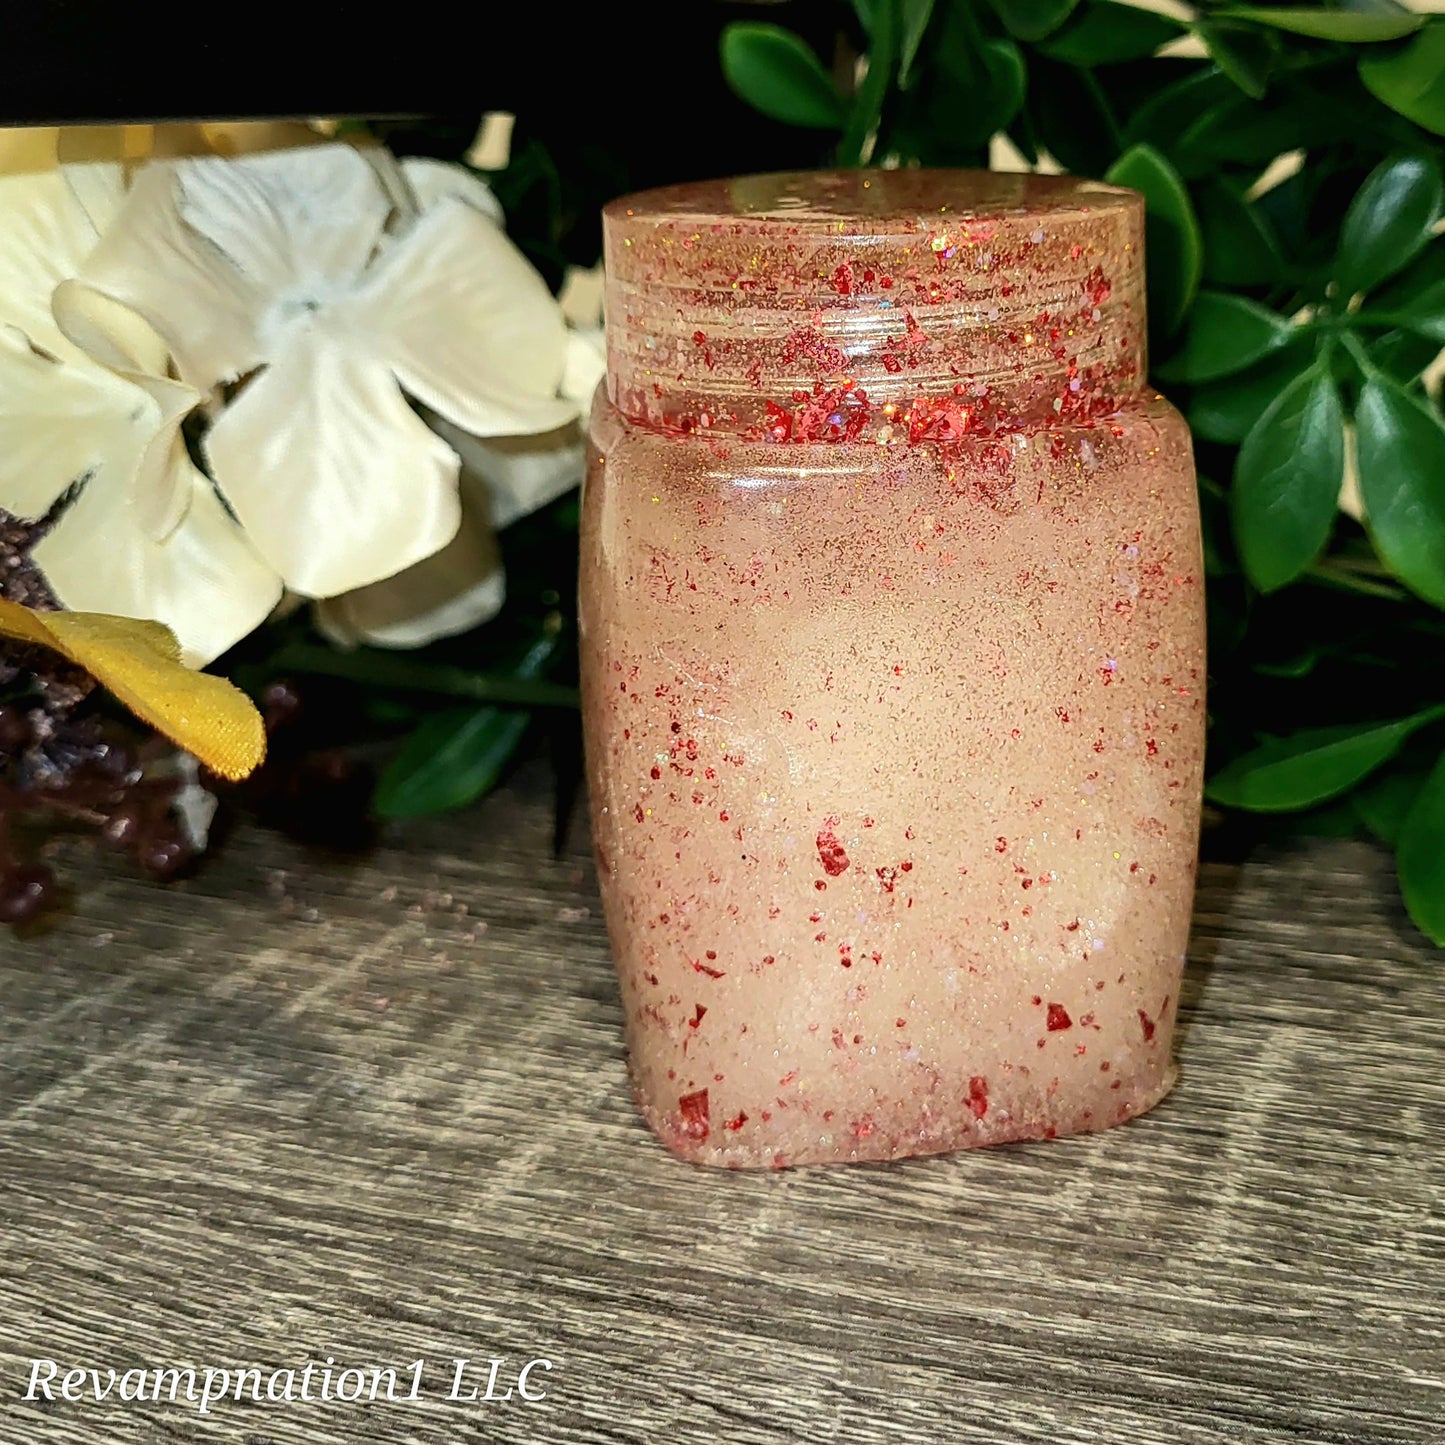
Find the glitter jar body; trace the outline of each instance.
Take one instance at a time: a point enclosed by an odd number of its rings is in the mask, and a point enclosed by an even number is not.
[[[791,387],[792,409],[705,430],[641,417],[616,405],[625,357],[594,406],[583,514],[582,595],[584,721],[598,870],[626,1014],[631,1075],[643,1115],[671,1150],[699,1162],[746,1167],[889,1158],[1104,1128],[1151,1107],[1173,1083],[1170,1047],[1193,890],[1203,747],[1204,638],[1198,517],[1187,427],[1166,402],[1136,384],[1073,410],[998,413],[981,392],[970,421],[898,439],[893,414],[869,407],[856,435],[832,393]],[[808,435],[808,407],[822,394],[844,425]],[[905,395],[955,397],[954,387]]]

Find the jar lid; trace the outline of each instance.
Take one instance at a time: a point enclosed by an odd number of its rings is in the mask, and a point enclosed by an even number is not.
[[[951,441],[967,433],[1106,416],[1145,381],[1143,200],[1133,191],[1070,177],[964,171],[902,169],[783,173],[709,181],[647,191],[615,200],[604,211],[609,396],[620,412],[636,421],[682,432],[716,432],[780,441]]]

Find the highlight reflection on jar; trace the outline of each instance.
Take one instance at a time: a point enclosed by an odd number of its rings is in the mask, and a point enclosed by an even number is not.
[[[1150,1108],[1174,1082],[1170,1048],[1194,883],[1203,745],[1204,624],[1198,515],[1187,427],[1143,382],[1142,206],[1131,192],[1061,178],[903,171],[750,177],[625,197],[606,212],[610,376],[595,404],[583,519],[582,598],[584,718],[598,871],[626,1012],[631,1074],[643,1115],[671,1150],[699,1162],[745,1167],[888,1158],[1103,1128]]]

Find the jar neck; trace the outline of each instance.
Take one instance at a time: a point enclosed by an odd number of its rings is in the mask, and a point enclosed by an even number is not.
[[[781,442],[947,443],[969,434],[1096,418],[1113,412],[1145,382],[1142,207],[1133,193],[1060,178],[916,171],[825,173],[743,178],[623,198],[605,212],[609,398],[629,420],[678,433],[714,433]]]

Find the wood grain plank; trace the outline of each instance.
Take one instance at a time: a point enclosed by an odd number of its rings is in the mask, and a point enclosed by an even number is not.
[[[274,835],[242,828],[207,872],[177,888],[157,889],[81,852],[77,912],[42,939],[0,941],[0,1440],[27,1445],[228,1441],[259,1445],[647,1442],[1131,1445],[1439,1445],[1445,1393],[1445,1043],[1445,969],[1403,920],[1385,856],[1359,843],[1313,841],[1203,865],[1184,1009],[1179,1090],[1152,1115],[1104,1135],[906,1163],[756,1176],[699,1171],[667,1158],[636,1119],[625,1082],[619,1010],[583,827],[553,860],[544,770],[533,764],[476,812],[399,833],[365,860],[316,859]],[[30,1403],[19,1398],[34,1356],[86,1367],[429,1363],[424,1405],[218,1404],[206,1417],[183,1405]],[[555,1359],[542,1405],[466,1405],[444,1401],[453,1356]]]

